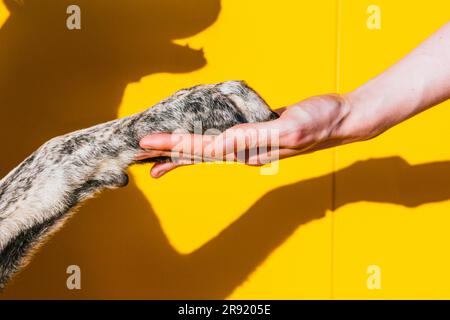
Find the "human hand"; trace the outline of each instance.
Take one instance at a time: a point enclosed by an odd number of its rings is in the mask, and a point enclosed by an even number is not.
[[[147,150],[135,156],[137,160],[159,157],[170,157],[170,161],[155,164],[150,172],[154,178],[158,178],[177,167],[205,161],[233,161],[245,163],[249,165],[262,165],[277,160],[341,144],[353,138],[341,130],[342,125],[350,110],[349,104],[345,97],[337,94],[330,94],[308,98],[294,105],[276,110],[280,117],[276,120],[260,123],[247,123],[237,125],[218,135],[178,134],[160,133],[148,135],[141,140],[139,145]]]
[[[176,167],[201,161],[237,161],[252,165],[260,165],[268,162],[350,142],[372,138],[401,122],[443,101],[450,98],[450,65],[448,57],[450,56],[450,24],[449,22],[409,54],[393,66],[355,90],[345,95],[332,94],[313,97],[288,107],[277,110],[280,118],[268,122],[237,125],[216,136],[197,135],[154,134],[143,138],[140,143],[141,147],[148,150],[137,155],[136,160],[169,155],[173,161],[155,164],[151,171],[152,177],[159,177]]]

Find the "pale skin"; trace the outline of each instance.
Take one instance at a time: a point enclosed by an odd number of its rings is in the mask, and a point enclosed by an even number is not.
[[[151,173],[152,177],[157,178],[178,167],[198,162],[192,160],[211,161],[239,161],[251,165],[261,165],[274,160],[281,159],[353,142],[368,140],[415,115],[450,98],[450,21],[401,60],[390,68],[353,91],[345,94],[330,94],[312,97],[290,106],[275,110],[280,116],[277,120],[262,123],[237,125],[218,135],[172,134],[160,133],[147,136],[140,141],[140,145],[147,151],[137,155],[138,159],[166,156],[173,157],[175,151],[178,160],[154,164]],[[236,156],[239,151],[259,150],[266,146],[279,148],[277,153],[264,151],[241,158]],[[270,130],[279,132],[279,139],[277,146],[273,146],[267,137]],[[239,138],[245,143],[236,143]]]

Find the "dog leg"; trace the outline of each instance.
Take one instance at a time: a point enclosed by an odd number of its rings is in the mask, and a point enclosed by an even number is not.
[[[215,129],[222,131],[238,123],[266,121],[277,117],[260,97],[243,82],[231,81],[213,85],[203,85],[179,91],[155,106],[135,115],[57,137],[46,143],[0,181],[0,288],[24,265],[31,253],[42,241],[62,224],[74,209],[84,200],[93,196],[105,188],[117,188],[126,185],[128,181],[126,171],[129,165],[134,164],[134,155],[141,151],[138,142],[145,135],[155,132],[172,132],[179,128],[191,133],[199,122],[204,130]]]

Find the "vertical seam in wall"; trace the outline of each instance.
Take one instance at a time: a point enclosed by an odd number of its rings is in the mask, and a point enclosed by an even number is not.
[[[338,148],[334,147],[332,157],[332,167],[331,196],[331,260],[331,273],[330,277],[331,281],[330,290],[330,298],[333,299],[335,298],[334,286],[335,258],[335,248],[334,244],[335,232],[335,226],[334,215],[336,207],[336,185],[337,153],[337,149]],[[340,93],[341,88],[340,84],[341,76],[341,67],[340,63],[341,55],[341,33],[342,11],[342,0],[336,0],[336,42],[335,61],[336,65],[335,76],[335,92]]]

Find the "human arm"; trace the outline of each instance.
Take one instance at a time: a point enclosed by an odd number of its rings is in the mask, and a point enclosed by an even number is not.
[[[148,151],[137,156],[140,159],[161,156],[170,156],[176,148],[191,151],[182,153],[177,152],[177,162],[157,163],[152,170],[152,176],[159,177],[178,166],[192,163],[191,159],[241,161],[251,165],[259,165],[274,160],[348,143],[370,139],[378,135],[399,123],[449,98],[450,94],[450,23],[447,23],[410,53],[397,63],[376,77],[349,93],[324,95],[310,98],[285,108],[277,110],[281,118],[263,123],[241,124],[232,128],[217,136],[156,134],[145,137],[141,140],[141,146]],[[267,131],[279,131],[277,144],[278,152],[271,155],[260,153],[252,157],[227,156],[252,148],[265,145]],[[180,140],[194,147],[188,148],[180,148]],[[240,145],[235,141],[240,139],[246,142]]]

